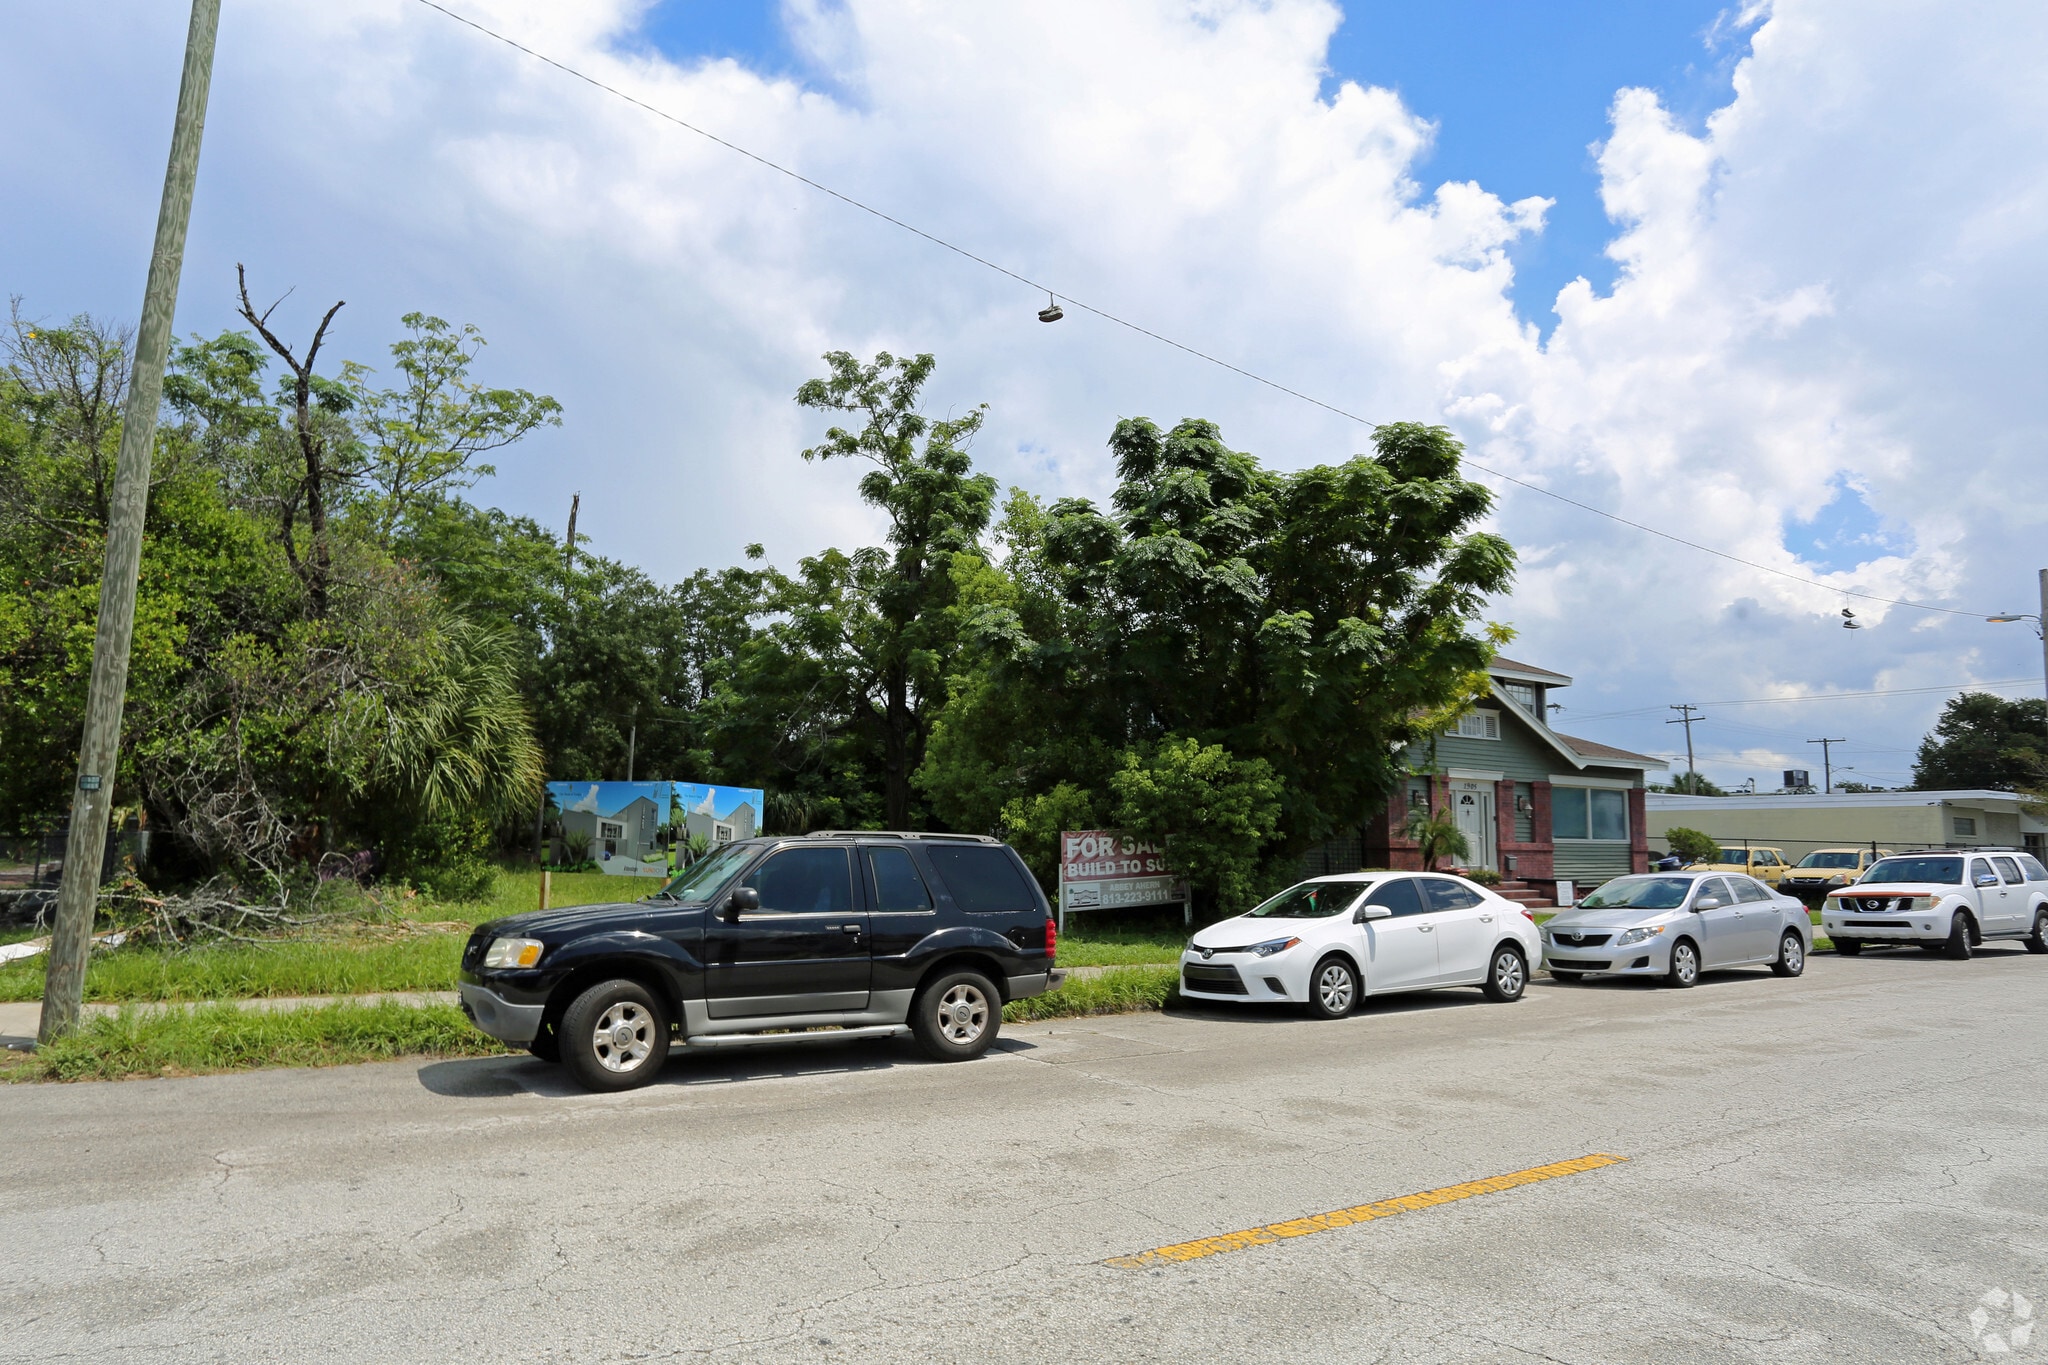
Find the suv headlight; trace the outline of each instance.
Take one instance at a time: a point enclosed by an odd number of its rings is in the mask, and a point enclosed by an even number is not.
[[[1665,932],[1665,926],[1649,926],[1626,929],[1614,941],[1615,947],[1625,947],[1644,942]]]
[[[1269,957],[1292,948],[1302,941],[1297,937],[1270,940],[1251,946],[1248,951],[1261,958]]]
[[[530,967],[536,964],[544,951],[544,945],[538,940],[523,938],[497,938],[492,941],[486,952],[483,963],[486,968]]]

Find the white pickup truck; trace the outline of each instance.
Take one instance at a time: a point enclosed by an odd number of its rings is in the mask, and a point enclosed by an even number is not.
[[[1994,940],[2023,941],[2029,952],[2048,953],[2048,868],[2032,855],[2012,849],[1980,850],[1927,850],[1881,858],[1852,886],[1828,892],[1822,905],[1822,929],[1840,953],[1854,956],[1867,944],[1911,944],[1966,960],[1975,946]]]

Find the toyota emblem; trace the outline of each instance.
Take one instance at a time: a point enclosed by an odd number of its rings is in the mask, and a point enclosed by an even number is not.
[[[1577,943],[1582,941],[1582,934],[1577,931],[1571,931],[1566,935],[1572,942]]]

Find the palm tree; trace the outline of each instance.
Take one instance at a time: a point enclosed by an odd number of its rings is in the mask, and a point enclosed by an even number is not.
[[[1404,831],[1417,845],[1426,870],[1434,871],[1439,860],[1445,858],[1462,860],[1471,856],[1468,839],[1457,827],[1454,814],[1447,808],[1434,811],[1419,807],[1411,811]]]

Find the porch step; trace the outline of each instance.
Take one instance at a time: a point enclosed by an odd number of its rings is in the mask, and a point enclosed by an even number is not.
[[[1508,880],[1493,888],[1498,895],[1531,909],[1555,909],[1554,899],[1550,892],[1517,880]]]

